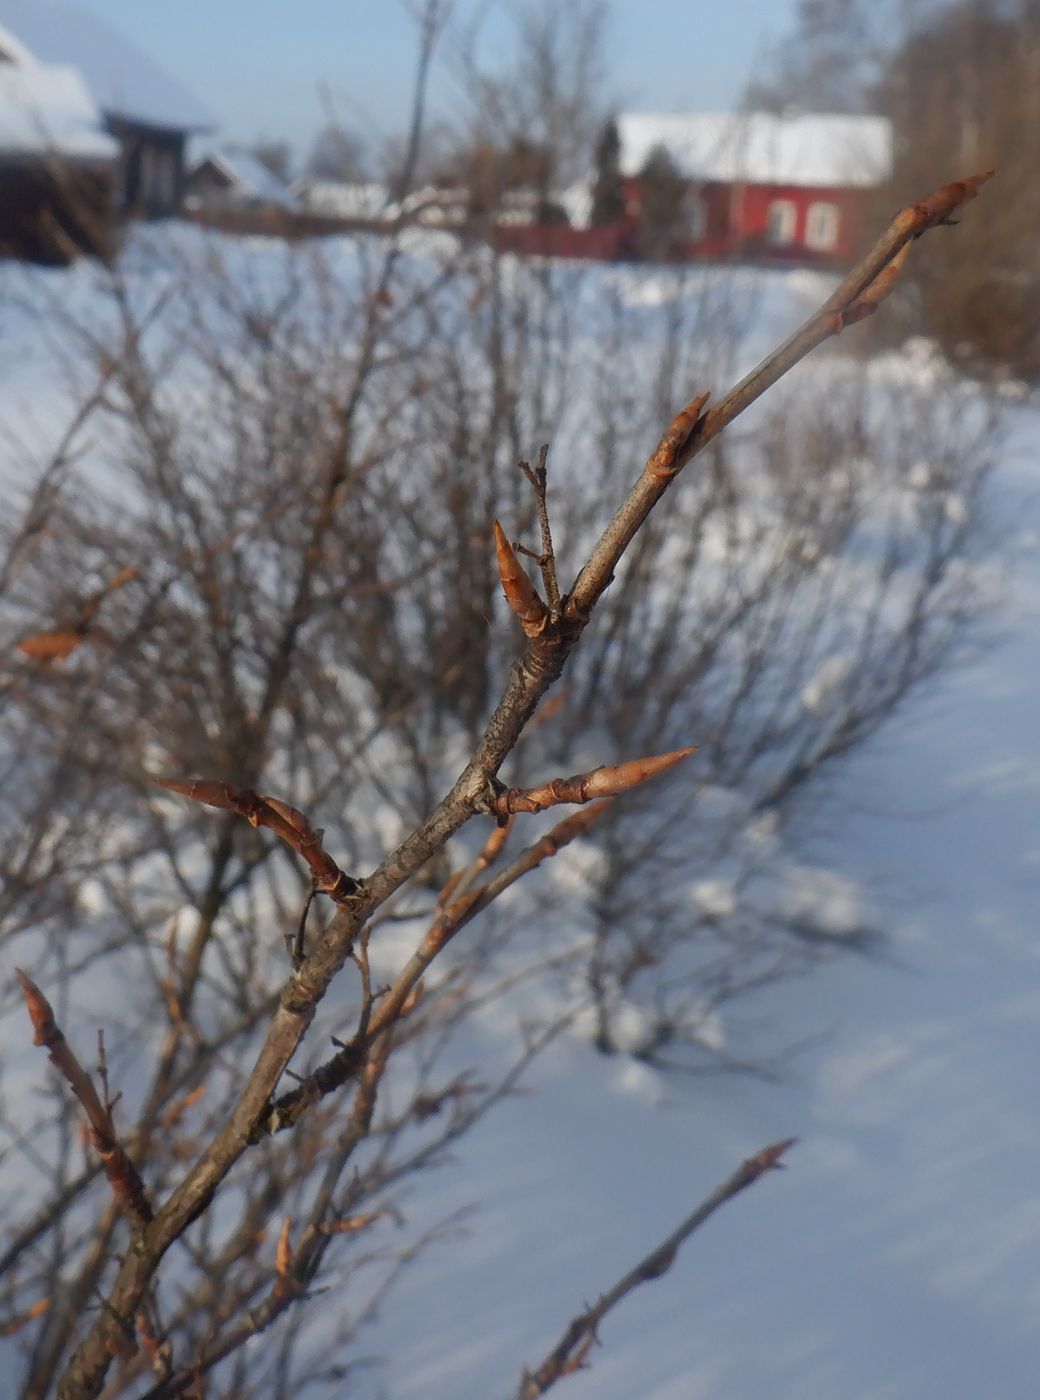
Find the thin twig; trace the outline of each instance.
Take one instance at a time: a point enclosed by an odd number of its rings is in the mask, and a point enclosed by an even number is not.
[[[710,1194],[676,1230],[645,1256],[592,1306],[572,1321],[557,1344],[534,1372],[525,1371],[515,1400],[534,1400],[543,1395],[561,1378],[586,1367],[588,1354],[598,1339],[598,1328],[604,1317],[637,1287],[661,1277],[669,1271],[683,1243],[719,1208],[770,1170],[783,1167],[780,1158],[797,1140],[790,1138],[768,1146],[743,1162],[733,1174]]]
[[[318,889],[316,882],[312,879],[295,932],[288,939],[291,965],[294,971],[302,965],[305,955],[307,918]]]
[[[615,567],[648,514],[683,467],[740,414],[817,346],[873,312],[892,288],[895,275],[886,271],[906,246],[932,228],[945,224],[959,207],[974,198],[993,170],[945,185],[922,200],[901,210],[871,249],[816,312],[783,343],[743,379],[712,409],[704,414],[706,395],[697,396],[677,415],[637,482],[597,542],[568,595],[564,612],[578,619],[585,618],[613,577]]]
[[[57,1024],[50,1004],[36,983],[21,970],[17,970],[26,1004],[34,1030],[34,1043],[47,1048],[52,1062],[67,1081],[86,1113],[93,1142],[115,1195],[130,1218],[137,1226],[144,1226],[153,1219],[153,1212],[141,1180],[133,1163],[117,1139],[108,1105],[101,1100],[88,1073],[82,1067]],[[103,1083],[107,1100],[107,1078]]]
[[[356,1036],[296,1087],[279,1097],[270,1105],[254,1127],[255,1139],[295,1126],[308,1108],[352,1079],[365,1062],[367,1045],[414,1009],[424,973],[450,940],[477,915],[520,878],[588,830],[610,804],[604,800],[591,805],[565,819],[521,853],[493,879],[476,889],[460,895],[437,915],[420,945],[366,1020]]]
[[[540,446],[537,466],[533,467],[525,460],[520,460],[519,467],[533,487],[541,537],[541,555],[533,555],[541,570],[551,617],[555,622],[560,616],[562,601],[558,581],[555,554],[547,508],[547,456],[549,448],[548,443]]]
[[[322,846],[323,831],[314,829],[309,820],[300,810],[272,796],[238,788],[224,782],[201,779],[177,780],[152,778],[155,785],[213,807],[234,811],[248,820],[255,827],[263,826],[271,830],[305,860],[312,874],[314,887],[329,895],[337,904],[343,904],[358,888],[358,882],[344,872]]]
[[[503,788],[491,802],[491,809],[502,822],[513,813],[537,813],[553,805],[586,803],[596,798],[606,798],[621,794],[667,771],[696,752],[695,746],[668,753],[631,760],[617,765],[607,766],[569,777],[553,779],[547,783],[527,789]]]

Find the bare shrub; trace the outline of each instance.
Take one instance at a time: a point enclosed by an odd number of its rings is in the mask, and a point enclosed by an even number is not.
[[[519,263],[432,239],[263,250],[189,234],[139,241],[80,309],[45,282],[38,294],[59,331],[67,382],[81,386],[64,439],[11,533],[2,627],[9,642],[3,759],[16,796],[3,858],[13,877],[4,936],[37,985],[26,988],[37,1034],[74,1089],[98,1024],[105,1026],[103,1086],[91,1116],[94,1151],[77,1144],[78,1102],[60,1080],[39,1100],[6,1087],[9,1167],[21,1174],[0,1274],[9,1331],[22,1341],[26,1394],[97,1395],[118,1358],[109,1393],[183,1394],[215,1367],[230,1393],[280,1395],[340,1384],[359,1330],[423,1240],[394,1236],[403,1187],[513,1089],[525,1066],[566,1027],[587,1019],[600,1045],[690,1067],[738,1060],[705,1027],[738,992],[801,964],[838,936],[769,895],[760,851],[790,796],[876,727],[943,658],[971,601],[964,561],[985,461],[979,405],[946,391],[933,404],[879,374],[868,391],[837,362],[821,368],[817,402],[791,400],[735,438],[720,431],[813,347],[875,309],[908,242],[975,193],[968,181],[907,212],[805,327],[711,409],[688,393],[734,367],[744,312],[739,282],[676,272],[639,285],[628,274]],[[490,1002],[525,1009],[511,1058],[467,1073],[453,1039]],[[541,807],[636,786],[661,764],[592,771],[700,743],[697,776],[656,780],[652,807],[633,793],[563,818]],[[350,1315],[296,1305],[321,1288],[334,1259]],[[521,654],[494,615],[501,580],[528,636]],[[550,440],[547,541],[536,470],[515,467]],[[703,470],[665,514],[649,512],[695,454]],[[495,550],[494,519],[538,557]],[[539,866],[557,870],[586,842],[569,875],[517,884]],[[133,1194],[110,1142],[123,1147],[143,1186]],[[555,714],[540,703],[567,666]],[[639,1034],[619,1035],[620,1013],[635,1011]],[[277,1321],[270,1348],[243,1345]],[[653,420],[672,422],[654,449]],[[625,502],[604,528],[604,502]],[[631,463],[651,453],[630,490]]]

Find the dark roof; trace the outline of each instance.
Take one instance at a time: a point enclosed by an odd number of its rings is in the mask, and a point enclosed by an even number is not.
[[[211,113],[186,89],[142,51],[90,11],[58,0],[0,0],[0,28],[5,29],[41,62],[72,65],[81,73],[97,106],[108,117],[121,118],[149,126],[182,131],[205,130],[215,125]]]

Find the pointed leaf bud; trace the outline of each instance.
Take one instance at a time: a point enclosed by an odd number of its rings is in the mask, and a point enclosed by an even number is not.
[[[530,637],[539,636],[544,630],[549,616],[547,608],[519,561],[500,523],[496,520],[493,525],[499,571],[505,598],[510,607],[518,616],[525,634]]]

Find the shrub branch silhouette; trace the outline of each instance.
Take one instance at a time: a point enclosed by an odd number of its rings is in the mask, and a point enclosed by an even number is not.
[[[58,1392],[66,1400],[99,1395],[114,1357],[156,1346],[150,1311],[153,1283],[171,1248],[212,1205],[236,1163],[274,1133],[302,1130],[332,1085],[355,1084],[348,1125],[338,1139],[332,1184],[369,1133],[387,1064],[423,1007],[423,976],[457,932],[522,876],[586,829],[607,804],[601,801],[566,819],[494,876],[476,884],[502,849],[493,836],[478,861],[447,889],[425,935],[387,987],[375,986],[368,965],[368,947],[393,896],[433,860],[456,831],[482,813],[505,823],[513,813],[537,812],[552,804],[608,797],[689,756],[690,749],[521,789],[503,787],[497,775],[581,640],[618,566],[653,510],[686,466],[738,416],[817,346],[874,313],[889,294],[913,241],[948,222],[989,177],[985,174],[949,184],[903,210],[819,310],[711,408],[701,390],[678,412],[566,591],[555,597],[556,558],[545,509],[544,457],[532,475],[543,539],[538,559],[549,601],[541,597],[498,524],[494,543],[504,595],[523,628],[524,640],[497,703],[457,778],[424,819],[366,876],[348,876],[323,846],[314,818],[279,800],[208,779],[165,781],[163,785],[254,824],[270,828],[302,858],[316,887],[330,895],[338,908],[308,952],[297,938],[293,969],[277,997],[261,1047],[230,1108],[188,1170],[163,1198],[140,1182],[128,1151],[115,1142],[108,1108],[91,1098],[68,1056],[63,1071],[86,1109],[115,1194],[129,1209],[131,1236],[116,1278],[69,1362]],[[203,1373],[306,1294],[330,1237],[331,1183],[303,1227],[283,1226],[267,1299],[191,1364],[169,1370],[149,1393],[155,1397],[181,1394]],[[278,1088],[334,980],[349,962],[356,967],[364,995],[354,1032],[330,1061],[281,1098]],[[603,1307],[585,1314],[520,1393],[534,1395],[585,1358]],[[752,1157],[718,1195],[718,1205],[775,1165],[784,1143]],[[24,980],[37,1031],[54,1054],[64,1043],[40,991]],[[637,1268],[635,1283],[663,1272],[690,1222]],[[301,611],[295,608],[276,649],[290,668]],[[324,513],[309,559],[321,548],[332,515]],[[124,578],[120,575],[90,601],[93,607]],[[327,485],[330,504],[341,484],[335,473]],[[305,601],[312,582],[307,572],[297,585]]]

